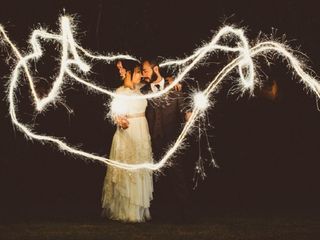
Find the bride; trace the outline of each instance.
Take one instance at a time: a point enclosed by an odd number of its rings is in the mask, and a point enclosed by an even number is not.
[[[131,171],[109,166],[105,177],[102,196],[102,201],[103,215],[115,220],[127,222],[142,222],[151,219],[149,209],[153,194],[152,172],[148,170],[139,170]],[[139,99],[115,98],[111,104],[111,109],[112,115],[116,122],[121,121],[121,116],[125,116],[128,126],[126,129],[118,127],[114,135],[110,152],[110,159],[129,164],[148,163],[152,162],[152,156],[151,141],[149,133],[148,124],[145,115],[145,110],[147,106],[147,99]],[[135,62],[127,62],[126,66],[122,66],[127,70],[122,86],[117,89],[115,93],[133,96],[142,95],[139,89],[141,78],[141,72],[139,63]]]

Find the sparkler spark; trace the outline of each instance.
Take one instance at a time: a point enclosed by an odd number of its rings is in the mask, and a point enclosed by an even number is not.
[[[209,100],[203,93],[199,92],[198,92],[196,93],[195,93],[193,97],[194,107],[200,109],[198,110],[205,111],[210,105]]]
[[[182,145],[187,135],[190,131],[201,113],[206,110],[210,104],[208,100],[210,95],[225,78],[230,73],[236,69],[239,74],[239,80],[240,92],[249,91],[252,95],[256,82],[254,57],[263,55],[266,56],[270,53],[274,53],[279,55],[285,59],[292,70],[300,79],[304,85],[320,98],[320,85],[318,81],[307,69],[289,47],[281,43],[274,41],[267,41],[261,42],[250,48],[248,39],[245,36],[243,30],[229,26],[225,26],[220,29],[210,42],[197,49],[193,54],[183,59],[169,60],[162,63],[159,67],[173,67],[178,66],[182,69],[171,85],[161,91],[144,95],[131,96],[118,94],[93,83],[89,82],[81,77],[90,73],[90,64],[85,59],[101,61],[109,63],[119,59],[137,59],[128,55],[96,55],[81,47],[74,38],[72,20],[67,16],[60,17],[60,33],[50,33],[41,29],[34,30],[31,35],[30,42],[32,49],[30,53],[22,55],[15,45],[10,39],[2,26],[0,24],[0,32],[5,43],[9,45],[17,59],[16,65],[12,72],[9,82],[8,93],[9,111],[12,122],[16,128],[22,132],[29,138],[45,142],[52,143],[58,146],[60,150],[69,152],[75,155],[127,170],[145,169],[156,170],[160,170]],[[59,96],[63,94],[61,88],[67,76],[72,79],[84,85],[89,89],[99,93],[108,95],[114,98],[124,98],[129,100],[136,99],[150,99],[159,97],[171,90],[176,84],[184,80],[185,76],[210,54],[219,51],[239,54],[219,72],[208,85],[205,90],[195,95],[193,108],[191,116],[188,121],[184,126],[179,136],[172,146],[157,163],[129,164],[123,163],[80,150],[55,137],[38,134],[31,128],[22,123],[17,117],[17,107],[15,93],[16,92],[23,73],[24,73],[28,81],[35,107],[37,111],[42,111],[56,101]],[[44,97],[40,98],[36,91],[33,78],[32,73],[29,67],[31,61],[37,60],[44,54],[40,43],[40,39],[44,39],[48,41],[55,41],[62,45],[61,56],[59,72],[48,95]],[[237,41],[236,48],[228,45],[219,43],[229,40]]]

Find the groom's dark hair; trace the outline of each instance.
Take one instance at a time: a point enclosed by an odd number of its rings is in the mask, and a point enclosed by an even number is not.
[[[147,62],[151,65],[152,69],[157,66],[159,70],[160,75],[162,75],[161,69],[160,66],[160,62],[158,58],[151,57],[147,57],[147,58],[142,59],[141,63],[144,64],[142,63]]]

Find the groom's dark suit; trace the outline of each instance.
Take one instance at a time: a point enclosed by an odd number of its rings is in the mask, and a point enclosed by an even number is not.
[[[185,105],[186,98],[184,93],[180,91],[170,90],[165,96],[155,99],[149,100],[146,112],[152,144],[152,149],[155,160],[159,160],[164,154],[168,148],[178,137],[185,119],[186,103]],[[178,214],[182,218],[188,209],[189,193],[183,167],[183,162],[187,159],[183,156],[178,156],[171,160],[173,165],[163,171],[164,175],[155,185],[155,196],[153,204],[153,212],[160,214],[167,210],[176,215]],[[141,92],[144,94],[152,92],[150,84],[148,84],[141,88]],[[166,205],[171,205],[177,212],[173,213],[169,206],[168,210]]]

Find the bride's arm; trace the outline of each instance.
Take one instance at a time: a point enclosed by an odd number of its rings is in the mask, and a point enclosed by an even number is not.
[[[119,97],[116,97],[111,101],[110,106],[110,110],[109,114],[114,124],[115,124],[121,128],[123,129],[127,129],[129,126],[129,122],[126,116],[127,108],[126,110],[126,105],[127,105],[123,99]],[[119,94],[120,90],[120,88],[116,90],[116,93]]]

